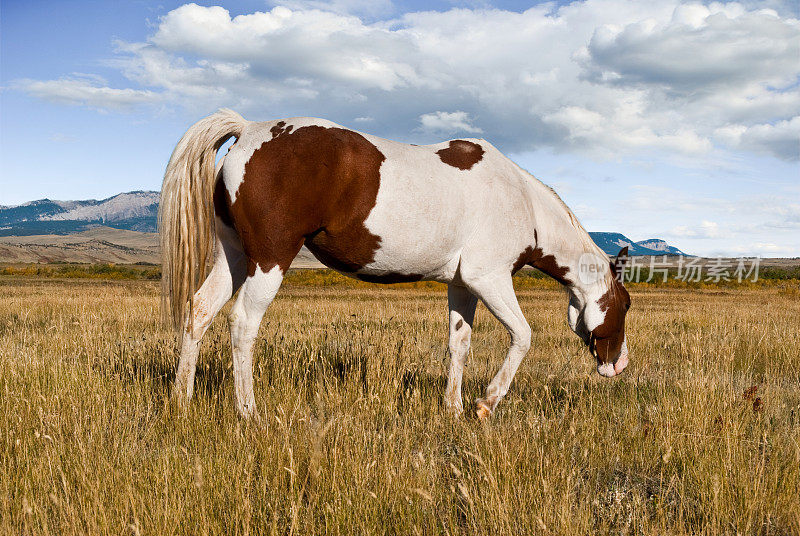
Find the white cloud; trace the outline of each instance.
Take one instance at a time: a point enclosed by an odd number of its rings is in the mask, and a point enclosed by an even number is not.
[[[768,211],[771,216],[763,225],[768,228],[789,230],[796,229],[800,229],[800,203],[787,202],[786,200],[776,200],[763,207],[766,213]]]
[[[699,225],[693,226],[689,226],[683,225],[674,227],[670,233],[672,236],[698,238],[718,238],[722,235],[718,223],[712,221],[702,220]]]
[[[270,1],[269,4],[275,6],[283,6],[293,10],[308,10],[313,9],[337,13],[363,15],[372,17],[389,14],[395,9],[391,0],[285,0],[281,1]]]
[[[787,254],[791,252],[791,248],[772,243],[767,243],[759,242],[754,244],[754,249],[758,252],[762,254],[770,254],[774,256],[782,254]]]
[[[444,132],[480,133],[505,151],[518,152],[547,147],[613,158],[653,149],[667,154],[705,157],[716,147],[769,154],[797,160],[796,140],[800,101],[798,50],[800,43],[800,22],[781,11],[770,11],[737,4],[682,4],[676,1],[590,0],[565,5],[541,4],[521,13],[484,8],[407,13],[394,20],[366,22],[364,17],[393,12],[391,2],[292,0],[266,11],[232,17],[224,8],[185,4],[162,17],[146,43],[118,43],[118,55],[111,64],[130,80],[132,88],[114,89],[90,80],[21,81],[18,85],[37,97],[100,108],[123,109],[142,104],[168,102],[195,117],[221,106],[232,107],[255,119],[305,115],[323,116],[347,124],[368,116],[378,135],[406,139],[415,131],[415,141],[433,141]]]
[[[53,102],[74,105],[84,105],[92,108],[105,109],[126,110],[142,104],[152,104],[161,100],[160,94],[147,90],[127,89],[118,89],[96,84],[97,80],[89,80],[81,78],[63,78],[56,80],[41,81],[33,80],[19,80],[13,85],[36,97]]]
[[[754,83],[777,87],[790,86],[796,79],[800,44],[797,21],[783,20],[772,10],[746,11],[737,3],[723,4],[715,3],[710,5],[689,4],[676,6],[669,21],[649,18],[623,26],[601,26],[595,32],[588,46],[586,68],[590,76],[618,84],[660,86],[673,95],[713,94],[716,90],[737,87],[746,88]]]
[[[467,113],[462,111],[449,112],[439,111],[424,114],[419,117],[422,130],[434,133],[453,133],[457,132],[474,133],[482,133],[481,129],[472,125],[469,117]]]
[[[249,77],[275,82],[292,78],[313,83],[333,84],[362,89],[378,89],[386,91],[423,83],[416,71],[406,60],[415,60],[409,36],[364,23],[357,17],[315,10],[293,11],[280,5],[270,11],[238,16],[232,19],[226,9],[216,6],[205,8],[192,3],[175,9],[162,18],[156,32],[150,39],[151,46],[178,55],[189,53],[205,58],[210,65],[232,64],[244,67],[238,76],[243,79]]]
[[[695,190],[653,186],[632,187],[631,197],[619,201],[620,212],[623,216],[617,226],[622,229],[636,221],[635,231],[631,229],[632,239],[638,234],[642,238],[653,236],[662,238],[691,254],[718,255],[767,254],[762,245],[768,243],[780,244],[786,254],[800,251],[797,231],[800,227],[800,205],[786,189],[767,194],[750,193],[746,194],[725,191],[701,193],[705,188],[700,187]],[[614,211],[604,216],[613,219]]]
[[[615,152],[638,148],[659,148],[686,154],[704,154],[711,150],[712,142],[689,129],[681,127],[672,131],[664,130],[657,132],[642,122],[638,114],[634,112],[637,103],[630,103],[632,107],[622,108],[614,112],[612,117],[580,107],[569,106],[542,117],[545,123],[561,126],[568,131],[564,141],[574,146],[600,150],[600,152]],[[602,146],[597,146],[597,140],[603,140]]]
[[[730,146],[755,152],[770,154],[786,160],[800,160],[800,115],[788,120],[780,121],[774,124],[760,124],[749,126],[739,124],[723,126],[715,131],[715,135]]]

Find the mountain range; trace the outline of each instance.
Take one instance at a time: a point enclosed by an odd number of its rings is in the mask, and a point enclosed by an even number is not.
[[[100,225],[113,228],[146,232],[157,232],[157,212],[160,193],[151,191],[135,191],[120,194],[101,200],[60,201],[47,199],[38,200],[15,206],[0,206],[0,236],[21,236],[51,234],[62,235],[85,231]]]
[[[596,244],[605,252],[610,255],[616,255],[623,247],[628,246],[630,256],[657,255],[681,255],[688,256],[684,252],[661,239],[654,238],[636,242],[631,240],[621,233],[615,232],[588,232]]]
[[[87,232],[99,227],[104,227],[130,231],[153,233],[157,231],[157,216],[159,193],[154,191],[134,191],[119,194],[103,200],[89,200],[61,201],[44,199],[13,206],[0,206],[0,237],[43,235],[68,235]],[[660,239],[655,238],[636,242],[617,232],[590,232],[591,237],[603,251],[610,255],[615,255],[626,245],[631,256],[652,255],[685,255],[682,251]]]

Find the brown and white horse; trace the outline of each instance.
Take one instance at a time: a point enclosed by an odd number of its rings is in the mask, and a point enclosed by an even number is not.
[[[174,325],[184,332],[175,390],[182,400],[191,398],[200,340],[216,314],[238,289],[239,293],[230,314],[237,410],[245,417],[256,412],[252,373],[252,350],[262,317],[275,296],[290,264],[304,243],[322,263],[346,275],[373,283],[432,280],[448,283],[450,365],[444,404],[458,415],[463,411],[461,392],[462,370],[469,347],[476,304],[479,298],[512,335],[506,359],[475,406],[479,417],[488,417],[505,394],[531,343],[531,330],[519,306],[512,284],[512,274],[528,264],[552,276],[569,290],[568,323],[597,359],[599,374],[610,377],[622,371],[628,363],[624,324],[630,297],[615,275],[615,266],[596,245],[557,195],[483,139],[461,139],[423,147],[400,143],[353,131],[323,119],[302,118],[252,123],[231,110],[221,110],[193,125],[180,140],[169,161],[164,180],[159,214],[163,265],[163,297]],[[238,138],[215,171],[217,150],[231,137]]]

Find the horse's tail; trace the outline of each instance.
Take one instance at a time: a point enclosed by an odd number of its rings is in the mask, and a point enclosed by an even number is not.
[[[186,304],[189,303],[188,315],[192,310],[191,299],[205,277],[213,253],[212,228],[214,220],[213,211],[213,192],[215,184],[215,160],[218,149],[231,137],[239,137],[248,121],[232,110],[221,109],[214,114],[199,121],[187,130],[176,146],[167,166],[162,187],[158,216],[162,265],[162,316],[177,330],[182,329],[187,313]]]

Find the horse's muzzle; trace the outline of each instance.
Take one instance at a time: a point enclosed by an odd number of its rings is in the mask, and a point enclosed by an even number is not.
[[[620,374],[627,366],[629,362],[628,356],[627,341],[624,339],[619,354],[613,362],[600,363],[597,367],[597,372],[602,376],[610,378]],[[590,345],[590,350],[597,359],[596,351],[591,347],[594,345]]]

